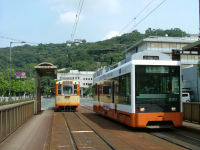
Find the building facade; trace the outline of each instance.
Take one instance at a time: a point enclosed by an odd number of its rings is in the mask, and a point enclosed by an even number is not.
[[[78,81],[80,83],[81,91],[81,95],[83,96],[85,89],[88,88],[88,87],[93,85],[93,76],[94,72],[92,71],[84,71],[74,70],[70,70],[70,72],[66,73],[58,73],[57,76],[57,80],[69,80]]]
[[[196,67],[191,67],[183,68],[182,70],[183,88],[184,89],[189,89],[187,90],[192,93],[190,93],[191,95],[191,100],[194,102],[199,102],[200,98],[200,80],[199,71],[198,67],[194,66]]]
[[[165,37],[151,36],[149,37],[144,39],[138,42],[130,47],[124,51],[123,52],[126,56],[127,57],[134,53],[145,51],[158,51],[167,54],[171,57],[172,57],[172,50],[182,50],[182,48],[189,44],[190,44],[198,40],[198,36],[184,37]],[[197,65],[198,63],[198,55],[194,55],[187,53],[189,54],[183,55],[181,55],[181,62],[183,67],[190,65]]]

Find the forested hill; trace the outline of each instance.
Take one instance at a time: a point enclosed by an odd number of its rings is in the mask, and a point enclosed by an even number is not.
[[[165,36],[165,33],[172,37],[177,37],[186,36],[185,32],[177,28],[166,30],[158,29],[154,31],[150,28],[146,30],[145,34],[141,33],[136,30],[131,33],[125,34],[121,36],[115,37],[111,39],[92,43],[84,43],[77,46],[73,45],[67,48],[65,43],[59,44],[40,44],[37,46],[32,46],[28,45],[13,47],[12,50],[12,67],[17,71],[26,71],[28,76],[34,74],[34,66],[42,62],[49,62],[54,64],[59,68],[67,68],[66,71],[70,69],[75,69],[88,71],[96,70],[98,67],[103,66],[110,64],[111,56],[114,64],[125,57],[120,53],[125,49],[138,41],[146,37],[155,35],[160,36]],[[0,48],[0,72],[6,73],[9,67],[9,47],[5,48]]]

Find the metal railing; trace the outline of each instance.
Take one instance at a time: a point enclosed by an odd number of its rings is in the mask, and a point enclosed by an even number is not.
[[[192,122],[196,122],[200,123],[200,103],[196,102],[192,102],[186,103],[188,102],[183,102],[183,120],[186,120]]]
[[[23,102],[15,104],[6,105],[0,106],[0,143],[13,132],[19,127],[29,118],[34,114],[34,101],[25,101],[27,102]]]
[[[15,96],[11,97],[12,102],[13,101],[16,100],[24,100],[28,99],[33,100],[34,98],[34,96]],[[5,101],[9,101],[9,97],[0,97],[0,102]]]

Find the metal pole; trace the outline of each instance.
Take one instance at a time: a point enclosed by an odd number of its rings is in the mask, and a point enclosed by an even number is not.
[[[200,41],[200,0],[199,1],[199,38],[198,38]]]
[[[12,43],[27,43],[23,41],[19,41],[21,42],[10,42],[10,57],[9,70],[9,100],[11,100],[11,61],[12,47]]]
[[[12,42],[10,42],[10,57],[9,70],[9,100],[11,100],[11,53],[12,49],[11,48]]]

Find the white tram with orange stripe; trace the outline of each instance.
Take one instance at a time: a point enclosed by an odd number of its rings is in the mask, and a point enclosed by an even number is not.
[[[60,109],[69,110],[75,110],[80,108],[80,86],[79,82],[75,81],[67,80],[64,80],[56,82],[56,86],[55,90],[56,95],[55,100],[55,108],[56,110]]]
[[[132,127],[143,128],[147,127],[148,128],[171,127],[178,127],[182,126],[182,109],[181,100],[180,61],[174,61],[167,55],[158,52],[148,51],[144,51],[135,54],[129,57],[115,65],[110,67],[106,67],[102,69],[97,71],[94,75],[94,99],[93,110],[98,113],[108,117],[116,120],[122,123]]]

